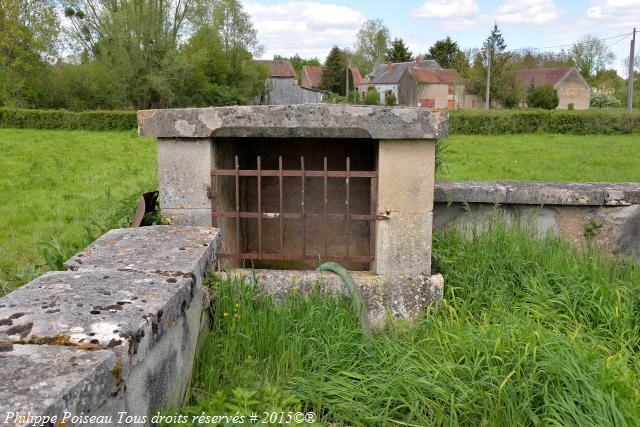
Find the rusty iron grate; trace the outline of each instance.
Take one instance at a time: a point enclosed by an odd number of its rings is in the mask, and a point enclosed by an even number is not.
[[[292,170],[284,170],[282,156],[278,156],[278,169],[261,169],[261,155],[256,158],[256,169],[240,169],[239,157],[235,155],[235,169],[220,169],[216,168],[211,171],[212,179],[212,213],[214,226],[219,218],[235,218],[236,253],[220,253],[223,258],[235,258],[242,260],[309,261],[318,259],[318,254],[311,255],[307,254],[307,240],[305,222],[311,218],[320,218],[324,227],[324,252],[322,256],[324,261],[340,261],[373,262],[375,258],[375,222],[379,219],[377,213],[377,171],[352,171],[350,165],[350,158],[346,157],[345,170],[329,170],[326,155],[323,160],[323,170],[306,170],[304,156],[300,156],[300,169]],[[370,180],[369,214],[351,214],[351,178],[366,178]],[[328,247],[328,218],[346,220],[346,255],[338,255],[330,253]],[[352,221],[365,221],[369,223],[369,246],[368,255],[351,255],[350,225]],[[302,224],[302,251],[298,254],[285,254],[284,233],[284,220],[300,220]],[[219,195],[216,191],[218,177],[235,177],[235,211],[218,210]],[[241,191],[240,177],[257,177],[257,211],[251,212],[241,211],[240,195]],[[279,212],[263,212],[262,177],[274,177],[278,179],[279,193]],[[346,191],[344,197],[345,213],[328,213],[327,208],[329,195],[328,179],[344,179]],[[300,210],[296,212],[284,212],[284,178],[297,178],[301,179],[301,197]],[[324,209],[320,212],[309,212],[305,205],[305,185],[308,179],[323,179],[322,197]],[[258,252],[243,252],[240,219],[257,219]],[[263,249],[263,221],[279,221],[279,253],[266,253]]]

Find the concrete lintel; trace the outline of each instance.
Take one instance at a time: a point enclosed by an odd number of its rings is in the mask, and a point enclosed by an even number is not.
[[[427,306],[431,305],[442,299],[444,283],[441,276],[415,275],[376,275],[369,272],[350,272],[363,298],[372,324],[379,327],[384,325],[388,317],[410,320],[416,320]],[[258,284],[260,288],[278,300],[282,299],[292,292],[310,293],[319,287],[320,291],[334,295],[349,295],[348,289],[339,276],[330,272],[287,270],[262,270],[236,269],[226,273],[221,273],[223,277],[238,278],[252,285]]]
[[[592,182],[586,183],[564,182],[528,182],[506,181],[443,181],[435,183],[435,202],[442,203],[481,203],[504,204],[543,205],[609,206],[619,206],[640,203],[640,183],[604,183]]]
[[[336,138],[409,139],[435,140],[447,137],[447,124],[448,112],[435,112],[422,108],[412,108],[365,106],[355,106],[328,104],[298,104],[290,105],[242,106],[138,111],[138,129],[140,135],[161,138],[203,138],[219,136],[232,137],[262,137],[289,138],[293,137]]]

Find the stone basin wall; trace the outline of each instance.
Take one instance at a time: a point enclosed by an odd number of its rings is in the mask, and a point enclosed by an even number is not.
[[[16,290],[0,300],[0,424],[33,425],[35,420],[24,416],[57,416],[51,425],[149,425],[151,420],[140,417],[180,405],[189,382],[198,336],[208,323],[203,312],[209,297],[202,280],[219,250],[219,231],[214,228],[154,226],[139,228],[111,230],[65,263],[66,271],[49,272]],[[64,419],[65,413],[81,418]],[[36,425],[46,425],[41,418]]]
[[[434,196],[434,229],[456,228],[470,236],[473,229],[482,230],[498,215],[508,223],[517,223],[534,226],[542,233],[550,233],[564,238],[577,247],[584,247],[590,244],[604,248],[614,255],[627,255],[640,254],[640,183],[614,183],[518,182],[500,181],[490,182],[468,181],[436,182]]]

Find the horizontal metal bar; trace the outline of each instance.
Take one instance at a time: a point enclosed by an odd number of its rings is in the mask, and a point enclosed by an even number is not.
[[[263,212],[261,216],[256,212],[240,212],[238,213],[234,211],[214,211],[211,215],[215,218],[234,218],[238,217],[248,219],[256,219],[260,218],[265,219],[280,219],[280,214],[277,212]],[[351,220],[360,221],[374,221],[380,219],[378,215],[362,214],[350,214],[349,216]],[[294,220],[303,218],[301,213],[283,213],[283,219],[292,219]],[[317,213],[305,212],[305,218],[321,218],[326,215],[323,213]],[[326,216],[332,218],[343,219],[347,219],[347,214],[333,213],[327,213]]]
[[[346,178],[347,176],[351,178],[373,178],[377,177],[377,171],[350,171],[348,176],[346,171],[326,171],[326,177],[333,178]],[[240,170],[236,171],[235,169],[214,169],[210,171],[212,176],[236,176],[236,173],[243,177],[250,176],[258,176],[258,170]],[[325,171],[313,171],[305,170],[304,172],[300,170],[282,170],[282,177],[302,177],[304,173],[305,178],[317,178],[325,176]],[[260,176],[265,177],[277,177],[281,175],[279,170],[260,170]]]
[[[302,256],[274,254],[244,253],[240,253],[240,259],[251,260],[274,260],[311,261],[316,261],[320,258],[329,261],[345,261],[366,262],[370,262],[374,260],[374,256],[334,256],[330,255],[326,256],[316,256],[308,255]],[[219,256],[226,259],[237,257],[237,254],[221,253]]]

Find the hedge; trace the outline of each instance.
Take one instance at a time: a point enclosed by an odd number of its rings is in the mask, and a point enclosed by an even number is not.
[[[640,133],[640,112],[626,113],[611,111],[503,110],[452,110],[449,116],[449,134],[503,134],[536,133],[597,134],[617,134]],[[131,130],[137,128],[136,111],[96,111],[74,112],[59,110],[37,110],[0,108],[0,128],[28,128],[102,131],[107,130]]]
[[[449,129],[450,134],[501,134],[540,133],[591,134],[624,134],[640,132],[640,112],[592,111],[524,110],[494,110],[490,111],[476,110],[456,110],[450,112]]]
[[[96,111],[74,112],[59,110],[40,110],[0,108],[0,128],[24,128],[47,129],[85,130],[94,131],[117,130],[131,130],[137,128],[137,119],[135,111]]]

